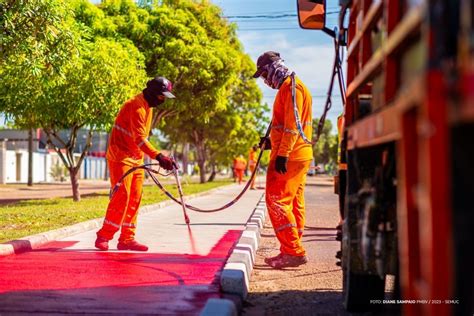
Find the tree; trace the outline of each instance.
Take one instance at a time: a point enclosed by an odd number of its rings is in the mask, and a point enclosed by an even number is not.
[[[252,77],[254,71],[252,62],[249,56],[242,55],[238,79],[232,88],[229,104],[226,110],[216,114],[209,123],[208,134],[206,137],[206,142],[209,152],[209,158],[212,172],[210,179],[212,181],[216,166],[221,165],[227,166],[231,164],[234,158],[240,154],[242,154],[246,157],[251,147],[259,142],[260,138],[264,134],[268,119],[264,114],[269,110],[266,105],[262,106],[260,102],[262,96],[260,91],[257,87],[256,81]]]
[[[314,158],[316,163],[320,163],[329,165],[329,168],[334,168],[337,161],[337,152],[338,144],[337,135],[332,133],[333,126],[331,120],[325,120],[325,123],[319,139],[317,143],[313,147],[313,152]],[[319,123],[319,119],[313,119],[313,129],[316,133]]]
[[[239,84],[243,53],[235,32],[235,28],[222,18],[222,13],[219,8],[205,1],[141,1],[139,7],[132,0],[105,0],[98,6],[113,23],[113,26],[98,30],[102,36],[125,37],[133,41],[135,45],[144,55],[146,68],[149,77],[160,75],[167,77],[174,83],[176,99],[166,103],[156,111],[155,120],[172,143],[191,143],[195,149],[197,159],[201,172],[201,182],[205,181],[205,164],[210,155],[207,140],[216,126],[212,121],[232,112],[228,110],[230,106],[230,97],[234,86]],[[79,18],[88,25],[94,24],[96,20],[102,18],[95,14],[90,14]],[[253,92],[258,87],[254,84],[247,87]]]
[[[261,98],[254,80],[250,78],[252,64],[244,54],[235,32],[235,27],[222,18],[222,13],[219,8],[205,1],[141,1],[139,6],[130,0],[105,0],[98,6],[101,10],[89,8],[76,17],[87,26],[99,24],[104,27],[94,29],[97,35],[116,38],[124,37],[131,40],[144,55],[146,68],[149,77],[160,75],[165,76],[174,83],[175,100],[168,101],[155,111],[155,122],[160,122],[159,126],[171,143],[190,143],[196,151],[196,156],[201,172],[201,182],[205,181],[206,161],[210,159],[222,160],[212,142],[222,144],[224,139],[229,141],[231,137],[240,137],[249,143],[257,140],[255,131],[252,137],[247,135],[249,131],[255,130],[253,121],[261,116],[259,104]],[[246,104],[239,104],[231,99],[238,85],[242,94],[248,94],[248,100],[242,99]],[[241,125],[243,130],[239,133],[231,131]],[[112,21],[105,25],[101,22],[104,18],[103,13],[106,21]],[[227,122],[224,129],[220,127],[223,122]],[[239,119],[227,117],[241,115]],[[241,124],[242,119],[250,120]],[[244,67],[246,74],[242,76]],[[242,81],[242,77],[249,78]]]
[[[15,123],[19,127],[37,126],[43,128],[48,136],[49,143],[56,151],[69,172],[75,201],[79,200],[78,172],[82,162],[91,144],[91,137],[94,130],[109,129],[117,112],[124,101],[142,88],[146,78],[143,63],[143,57],[131,42],[124,40],[117,41],[92,36],[92,30],[84,25],[69,21],[70,31],[75,34],[77,54],[71,56],[62,69],[61,80],[54,81],[55,77],[29,77],[22,70],[28,61],[26,57],[15,62],[10,61],[2,71],[2,79],[0,102],[1,108]],[[80,128],[88,128],[88,139],[78,158],[73,155],[77,144],[77,134]],[[61,135],[60,130],[69,130],[65,139]],[[77,1],[80,5],[86,1]]]
[[[66,26],[67,20],[71,15],[70,7],[60,0],[47,1],[41,0],[19,1],[9,0],[0,2],[0,74],[3,79],[5,75],[5,69],[14,64],[15,73],[20,74],[19,78],[30,80],[37,80],[42,78],[44,82],[55,82],[61,79],[62,69],[73,51],[73,35]],[[33,129],[37,126],[26,126],[29,130],[28,161],[28,185],[32,186],[33,164]],[[0,103],[0,112],[4,107]]]

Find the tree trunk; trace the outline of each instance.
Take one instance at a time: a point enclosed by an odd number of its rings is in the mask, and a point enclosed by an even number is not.
[[[194,136],[194,145],[196,149],[196,153],[198,165],[200,170],[199,169],[200,175],[200,183],[206,183],[205,172],[206,151],[203,134],[198,132],[199,131],[195,131],[193,132]]]
[[[28,134],[28,180],[27,185],[29,186],[33,186],[33,133],[34,129],[30,128]]]
[[[185,143],[183,144],[182,161],[182,165],[183,171],[185,175],[188,175],[188,167],[187,169],[188,161],[189,143]]]
[[[205,152],[203,144],[198,144],[196,147],[197,156],[197,160],[199,168],[200,176],[200,183],[204,183],[206,182],[205,173]]]
[[[215,181],[214,180],[216,176],[216,166],[215,162],[212,162],[211,167],[211,174],[208,179],[208,183],[209,182]]]
[[[81,198],[79,190],[79,168],[77,167],[71,167],[70,169],[69,167],[70,179],[72,187],[73,200],[77,202],[80,201]]]
[[[205,161],[201,159],[199,159],[198,162],[200,174],[200,183],[204,183],[206,182],[205,173]]]

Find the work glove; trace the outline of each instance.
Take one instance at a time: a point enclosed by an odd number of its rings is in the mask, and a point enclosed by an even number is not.
[[[264,150],[271,150],[271,143],[269,137],[260,137],[259,148],[263,147],[262,146],[262,144],[266,144],[265,145],[263,149]]]
[[[163,168],[170,171],[174,168],[178,169],[178,166],[174,160],[160,153],[156,156],[156,159],[162,168]]]
[[[277,157],[275,163],[275,169],[278,173],[283,174],[285,174],[287,171],[287,165],[288,157],[278,156]]]

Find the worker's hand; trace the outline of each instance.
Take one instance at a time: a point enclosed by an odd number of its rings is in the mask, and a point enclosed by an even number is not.
[[[277,157],[275,163],[275,169],[278,173],[283,174],[285,174],[287,171],[287,165],[288,157],[278,156]]]
[[[174,160],[169,157],[162,155],[164,154],[159,153],[156,157],[156,159],[162,168],[163,168],[170,171],[174,168],[178,169],[178,166]]]
[[[264,150],[271,150],[271,143],[269,137],[260,137],[259,148],[262,148],[262,144],[266,144],[265,145],[263,149]]]

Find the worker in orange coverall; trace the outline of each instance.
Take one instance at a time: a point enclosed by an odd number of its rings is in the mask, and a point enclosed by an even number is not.
[[[253,173],[256,167],[257,159],[257,153],[258,147],[259,146],[255,145],[250,149],[249,153],[248,162],[249,169],[251,174]],[[256,175],[255,177],[251,183],[250,188],[251,190],[255,190],[255,181]]]
[[[166,98],[174,98],[171,82],[163,77],[157,77],[147,82],[146,88],[142,92],[126,102],[122,107],[116,119],[111,132],[106,156],[109,168],[111,185],[113,189],[122,176],[133,167],[142,165],[144,161],[144,153],[150,157],[157,160],[161,167],[167,170],[171,170],[177,166],[172,159],[160,153],[147,139],[150,133],[152,117],[152,108],[156,107],[163,103]],[[95,242],[95,247],[104,251],[109,249],[108,243],[117,231],[122,230],[117,245],[118,250],[148,251],[148,246],[135,241],[135,234],[138,211],[141,200],[144,177],[144,169],[139,169],[124,178],[122,183],[112,197],[109,203],[102,228],[97,233],[97,238]]]
[[[277,256],[265,259],[266,263],[274,268],[295,267],[307,263],[307,258],[302,242],[302,238],[305,222],[305,210],[304,191],[306,176],[313,156],[312,145],[304,141],[300,135],[297,128],[292,97],[292,73],[285,65],[278,52],[268,51],[261,55],[257,61],[257,70],[253,78],[261,77],[269,87],[278,90],[273,106],[272,127],[269,138],[261,138],[260,147],[265,143],[265,149],[271,149],[270,160],[267,173],[266,184],[266,204],[275,233],[280,243],[280,252]],[[295,76],[296,88],[296,102],[302,128],[307,139],[311,140],[312,130],[312,101],[310,92],[300,79]]]
[[[233,166],[235,176],[238,181],[239,184],[243,183],[242,182],[243,177],[247,162],[243,156],[244,155],[240,155],[234,159]]]

